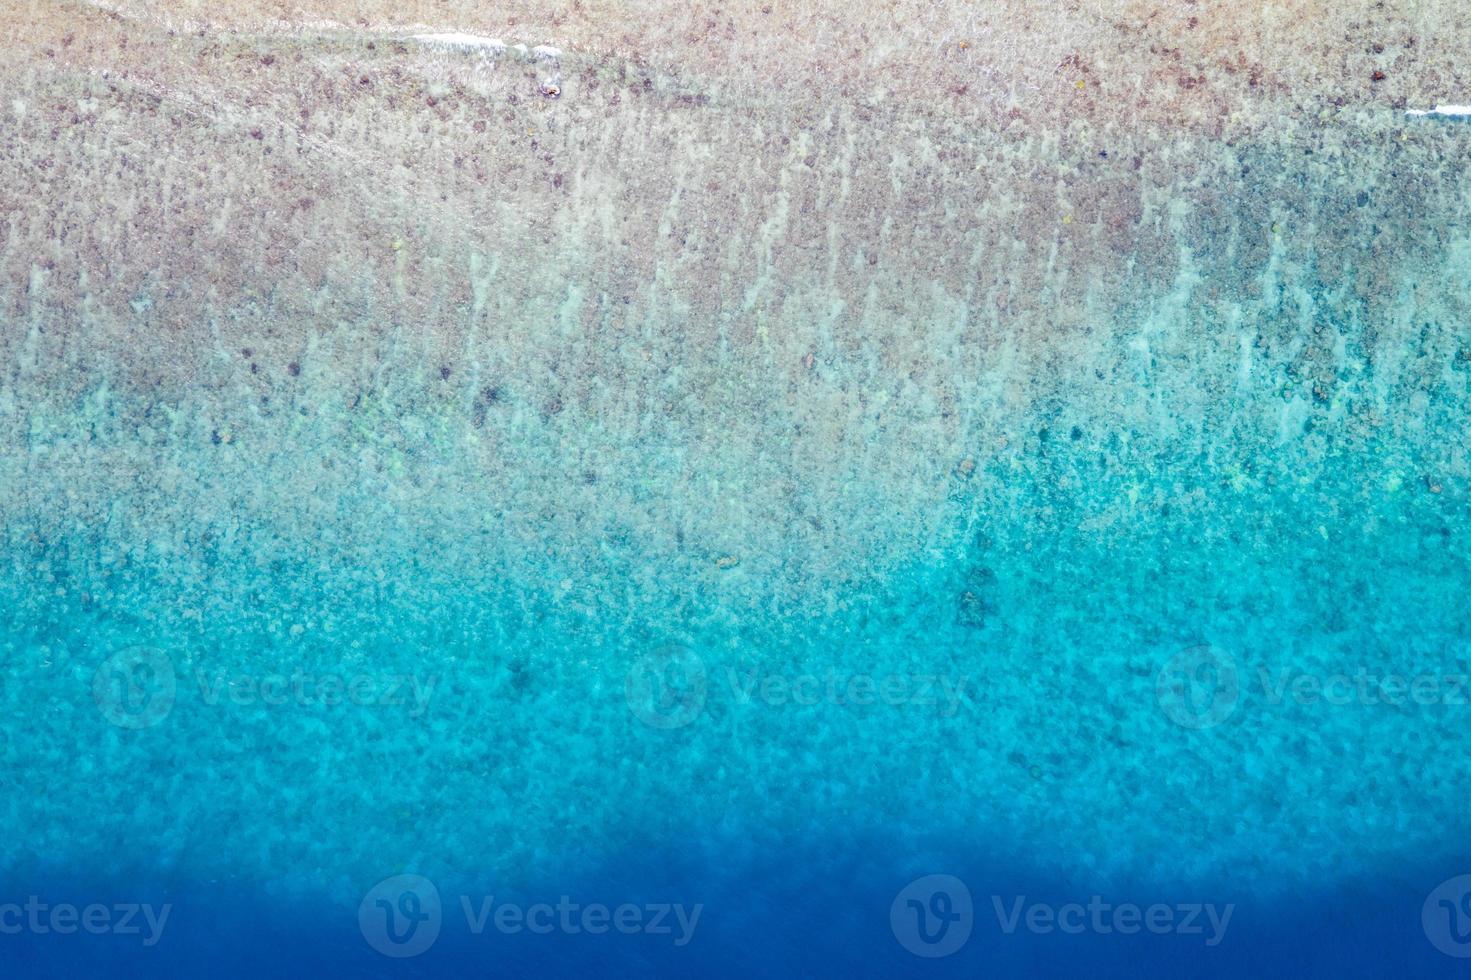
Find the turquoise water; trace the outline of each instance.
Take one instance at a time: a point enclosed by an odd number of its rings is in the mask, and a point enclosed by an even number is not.
[[[0,960],[4,976],[484,975],[1437,976],[1461,972],[1471,948],[1471,645],[1471,338],[1466,126],[1325,105],[1240,141],[1122,130],[1082,115],[1043,133],[813,92],[813,105],[712,99],[614,64],[568,65],[554,110],[497,74],[471,88],[420,84],[341,37],[312,49],[300,85],[263,88],[261,120],[200,96],[111,89],[80,73],[29,81],[5,173],[39,191],[6,225],[0,339]],[[168,35],[205,81],[238,50]],[[329,118],[298,141],[296,97]],[[45,123],[75,105],[98,129]],[[108,204],[54,191],[51,170]]]
[[[1321,960],[1357,971],[1386,948],[1427,975],[1452,968],[1419,932],[1419,901],[1463,862],[1467,637],[1466,505],[1457,480],[1434,491],[1420,472],[1434,449],[1458,451],[1459,408],[1439,393],[1418,440],[1341,446],[1326,426],[1313,453],[1262,445],[1224,462],[1185,440],[1130,447],[1116,427],[1060,404],[1047,427],[1024,435],[1012,453],[951,475],[957,544],[850,593],[834,587],[825,608],[733,607],[723,589],[752,559],[642,606],[654,588],[611,555],[607,591],[582,592],[550,542],[501,541],[453,529],[421,545],[389,516],[335,514],[336,541],[279,538],[248,528],[122,542],[51,497],[32,511],[59,515],[48,533],[15,521],[6,526],[5,872],[11,889],[84,905],[97,895],[174,905],[156,947],[108,936],[89,946],[27,931],[16,945],[37,974],[103,954],[169,973],[204,951],[256,973],[282,961],[378,975],[426,975],[470,964],[508,973],[579,969],[741,972],[1069,971],[1084,962],[1104,973],[1183,964],[1224,975],[1249,967],[1280,975]],[[1093,894],[1117,903],[1233,906],[1217,945],[1201,935],[1005,933],[992,899],[1086,903]],[[460,896],[508,902],[703,907],[684,945],[661,935],[473,930]],[[378,957],[358,926],[358,903],[378,881],[408,872],[432,882],[443,900],[441,939],[412,959]],[[945,959],[909,959],[888,904],[913,878],[955,874],[972,893],[973,937]],[[186,507],[203,509],[240,489],[202,469]],[[97,451],[137,444],[121,422]],[[1101,530],[1087,522],[1122,499],[1130,504]],[[497,560],[479,568],[455,560],[474,546]],[[275,458],[284,482],[299,464],[288,447]],[[49,479],[47,452],[21,463]],[[334,548],[363,542],[349,563]]]

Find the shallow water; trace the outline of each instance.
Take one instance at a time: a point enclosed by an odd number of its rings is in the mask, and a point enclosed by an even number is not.
[[[732,20],[725,47],[702,46],[675,12],[632,47],[583,15],[496,24],[509,48],[465,44],[466,17],[424,15],[411,29],[304,16],[287,25],[231,10],[207,25],[144,3],[16,13],[0,67],[13,88],[0,156],[0,563],[0,959],[10,976],[309,975],[1154,975],[1451,975],[1471,951],[1467,730],[1471,691],[1468,465],[1471,125],[1406,110],[1455,103],[1454,11],[1332,13],[1352,40],[1286,58],[1302,27],[1216,13],[1166,22],[1101,6],[1051,32],[1011,9],[991,28],[936,6],[892,11],[914,36],[827,58],[878,22],[815,7],[799,30]],[[794,30],[781,58],[755,40]]]

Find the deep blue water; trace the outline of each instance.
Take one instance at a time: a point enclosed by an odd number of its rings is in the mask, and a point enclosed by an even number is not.
[[[971,868],[964,876],[977,898],[972,938],[957,952],[940,960],[913,957],[899,946],[887,920],[891,891],[854,877],[847,861],[815,842],[784,857],[817,870],[792,882],[783,862],[740,880],[722,880],[718,868],[648,891],[649,896],[700,895],[706,904],[693,941],[680,949],[666,936],[587,936],[472,933],[459,909],[446,908],[441,936],[425,954],[405,959],[387,959],[367,947],[352,909],[223,887],[138,888],[136,882],[43,884],[53,901],[106,902],[113,896],[173,903],[162,941],[144,949],[145,936],[68,936],[28,934],[5,938],[6,976],[39,977],[342,976],[346,977],[531,976],[749,976],[1124,977],[1188,975],[1206,977],[1444,977],[1465,975],[1466,963],[1434,951],[1421,928],[1418,908],[1442,869],[1410,870],[1265,901],[1243,893],[1223,893],[1210,900],[1235,905],[1223,940],[1212,948],[1208,924],[1201,935],[1103,935],[1090,929],[1076,935],[1002,932],[990,893],[1061,905],[1089,892],[1087,881],[1045,880],[992,866]],[[573,890],[581,904],[621,900],[661,862],[652,852],[621,872],[591,877]],[[1111,893],[1144,906],[1159,896],[1140,886]]]

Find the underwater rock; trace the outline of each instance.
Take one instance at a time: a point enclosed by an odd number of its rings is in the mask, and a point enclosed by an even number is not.
[[[996,574],[989,567],[978,565],[970,568],[966,575],[964,587],[957,600],[956,623],[961,626],[976,629],[983,628],[998,611],[993,595],[997,580]]]

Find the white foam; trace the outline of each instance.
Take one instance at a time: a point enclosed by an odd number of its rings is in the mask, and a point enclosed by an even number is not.
[[[466,49],[479,49],[493,51],[503,51],[508,46],[501,40],[472,34],[452,32],[448,33],[421,34],[413,35],[413,39],[427,44]]]
[[[1438,105],[1428,110],[1408,110],[1407,114],[1413,116],[1471,117],[1471,105]]]

